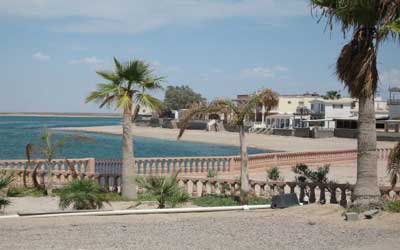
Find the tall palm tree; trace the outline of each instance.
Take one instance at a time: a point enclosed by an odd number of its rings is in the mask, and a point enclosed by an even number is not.
[[[240,200],[241,204],[248,204],[248,195],[250,191],[248,163],[248,152],[246,140],[246,133],[244,124],[246,117],[253,114],[254,110],[258,105],[263,104],[268,111],[277,106],[278,104],[278,94],[269,89],[266,89],[251,96],[248,101],[239,104],[228,100],[218,100],[213,102],[208,105],[204,104],[196,104],[190,109],[186,111],[180,124],[180,131],[178,137],[179,140],[182,136],[190,121],[194,116],[213,113],[227,113],[232,115],[232,122],[239,127],[240,151],[241,163],[240,186]]]
[[[149,65],[143,61],[139,60],[133,60],[122,64],[114,57],[115,71],[98,71],[97,74],[109,82],[96,85],[98,89],[94,91],[86,98],[86,102],[90,102],[95,101],[100,103],[100,107],[115,105],[117,109],[123,110],[123,132],[122,143],[123,155],[122,178],[122,195],[127,198],[131,199],[136,198],[136,188],[134,158],[132,131],[132,127],[133,105],[145,106],[156,110],[160,105],[160,101],[152,96],[144,92],[148,86],[159,86],[161,78],[155,77]]]
[[[357,179],[353,194],[353,206],[360,209],[368,209],[372,207],[381,207],[381,201],[377,178],[377,169],[375,115],[374,101],[379,77],[377,67],[377,53],[380,44],[390,38],[394,40],[400,40],[398,35],[400,24],[400,0],[368,0],[364,1],[322,0],[311,0],[312,8],[318,12],[322,17],[326,17],[328,26],[332,31],[334,23],[338,23],[344,35],[351,33],[353,38],[342,49],[336,65],[336,73],[340,81],[342,81],[348,89],[352,97],[359,99],[358,138]]]

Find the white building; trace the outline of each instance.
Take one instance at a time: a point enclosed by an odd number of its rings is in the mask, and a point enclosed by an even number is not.
[[[389,118],[393,120],[400,120],[400,87],[394,87],[389,89],[389,93],[390,93],[389,99],[387,103],[389,112]]]

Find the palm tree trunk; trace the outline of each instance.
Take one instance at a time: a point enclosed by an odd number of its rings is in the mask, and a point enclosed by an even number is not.
[[[123,119],[123,134],[122,143],[123,149],[122,147],[123,152],[122,173],[122,196],[129,199],[135,199],[137,196],[136,188],[135,171],[133,152],[132,124],[132,107],[124,108]]]
[[[378,185],[377,166],[376,139],[376,122],[375,117],[374,96],[369,97],[359,97],[358,140],[357,174],[357,181],[354,188],[353,197],[354,201],[353,206],[362,210],[366,210],[372,208],[381,207],[381,202],[380,193]]]
[[[241,166],[240,187],[240,203],[243,205],[248,204],[248,197],[250,189],[249,184],[248,162],[248,156],[246,140],[245,135],[245,129],[243,125],[240,125],[240,146]]]
[[[47,162],[48,167],[47,174],[47,189],[46,187],[47,193],[48,195],[52,195],[53,193],[53,170],[51,164],[51,159],[48,159]]]

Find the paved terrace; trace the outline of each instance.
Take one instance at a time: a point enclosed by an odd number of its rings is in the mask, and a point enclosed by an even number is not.
[[[268,135],[252,134],[248,134],[247,139],[248,145],[251,147],[281,151],[295,152],[316,151],[339,150],[356,149],[357,145],[357,140],[344,138],[332,138],[316,139]],[[239,140],[238,133],[226,132],[211,132],[196,130],[187,130],[181,140],[208,143],[230,145],[239,146]],[[154,128],[146,127],[139,127],[135,126],[132,130],[134,136],[146,137],[170,140],[176,140],[179,130],[175,129]],[[116,126],[81,127],[67,128],[59,128],[62,130],[66,130],[88,132],[106,133],[111,134],[122,134],[122,126]],[[390,148],[394,146],[395,142],[378,142],[378,148]]]

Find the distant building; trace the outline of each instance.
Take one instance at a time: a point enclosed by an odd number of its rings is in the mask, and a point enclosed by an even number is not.
[[[389,112],[389,115],[390,119],[395,120],[400,120],[400,87],[393,87],[389,89],[389,99],[387,103]]]

